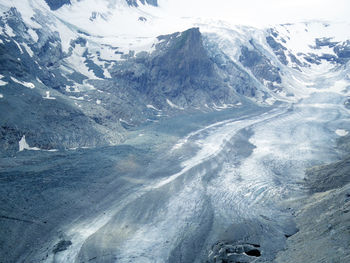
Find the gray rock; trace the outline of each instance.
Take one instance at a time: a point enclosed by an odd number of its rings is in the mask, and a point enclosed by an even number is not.
[[[241,47],[241,54],[239,60],[244,66],[250,69],[253,74],[258,80],[262,82],[267,81],[270,83],[270,88],[275,89],[279,87],[274,83],[280,84],[281,82],[280,69],[274,66],[268,58],[262,54],[256,49],[253,44],[254,49],[250,49],[246,46]]]
[[[54,254],[67,250],[68,247],[72,245],[72,242],[70,240],[66,241],[67,240],[63,240],[61,241],[55,245],[54,250],[53,248],[53,252]]]
[[[70,0],[45,0],[45,1],[49,6],[51,10],[56,10],[60,8],[64,5],[67,4],[71,4]]]

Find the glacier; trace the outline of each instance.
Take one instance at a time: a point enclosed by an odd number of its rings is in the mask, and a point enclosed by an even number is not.
[[[167,14],[162,1],[98,0],[46,1],[42,0],[0,1],[0,262],[306,262],[348,262],[349,190],[350,72],[350,25],[345,22],[310,21],[257,28],[202,18],[180,18]]]

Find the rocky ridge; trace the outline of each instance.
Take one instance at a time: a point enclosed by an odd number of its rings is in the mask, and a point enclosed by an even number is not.
[[[286,249],[278,253],[275,262],[290,262],[291,257],[295,263],[308,262],[312,263],[321,262],[348,262],[350,259],[350,254],[348,250],[350,239],[350,179],[349,148],[345,146],[350,142],[350,136],[346,136],[338,140],[338,148],[343,150],[346,157],[342,160],[337,162],[311,168],[306,171],[305,186],[309,192],[308,196],[300,200],[292,200],[288,204],[295,212],[295,217],[299,231],[288,239]]]

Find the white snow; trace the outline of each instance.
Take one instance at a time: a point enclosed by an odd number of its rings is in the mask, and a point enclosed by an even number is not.
[[[39,40],[38,34],[31,28],[30,27],[28,31],[27,31],[35,43],[36,42]]]
[[[120,118],[119,121],[128,125],[132,126],[132,124],[125,120]]]
[[[40,148],[34,147],[30,147],[27,143],[25,137],[25,135],[23,135],[23,136],[19,142],[19,150],[20,152],[24,150],[33,150],[37,151],[41,149]]]
[[[8,36],[13,37],[17,36],[14,34],[16,33],[14,33],[12,28],[6,23],[5,26],[5,28],[4,28]]]
[[[24,53],[22,48],[17,41],[14,40],[15,43],[20,51],[21,55],[22,54]]]
[[[98,99],[96,100],[96,104],[100,105],[102,101]]]
[[[50,100],[55,100],[56,98],[55,97],[51,97],[50,95],[50,91],[46,91],[46,96],[42,98]]]
[[[268,104],[271,105],[273,105],[276,101],[276,99],[272,97],[268,98],[264,101]]]
[[[279,37],[283,37],[286,42],[284,44],[287,48],[289,50],[300,59],[304,60],[296,55],[300,52],[305,54],[312,53],[319,55],[326,53],[330,54],[334,54],[333,49],[326,46],[322,47],[319,49],[314,49],[315,43],[315,38],[323,38],[327,37],[331,38],[331,41],[343,41],[350,38],[349,24],[345,23],[333,23],[325,25],[325,22],[320,22],[314,21],[310,23],[297,23],[293,24],[281,25],[275,27],[280,34]]]
[[[43,84],[43,83],[37,76],[36,79],[39,83]]]
[[[30,47],[25,43],[21,44],[23,45],[29,55],[32,57],[34,56],[34,53]]]
[[[57,19],[54,23],[49,25],[50,29],[59,33],[61,41],[62,49],[64,52],[68,52],[70,47],[70,43],[72,39],[75,39],[78,35],[72,29],[68,27],[68,23],[66,24],[63,23],[64,19],[63,21],[61,21]]]
[[[0,79],[0,86],[4,86],[8,84],[8,83]]]
[[[19,152],[26,150],[39,151],[53,152],[57,152],[58,150],[56,149],[44,150],[37,147],[30,147],[26,141],[25,136],[24,134],[23,136],[19,142]]]
[[[157,111],[161,111],[154,106],[149,104],[145,106],[150,109],[152,109]]]
[[[346,130],[342,129],[338,129],[334,132],[338,135],[341,136],[345,136],[349,134],[350,133]]]
[[[33,89],[35,88],[35,85],[34,84],[30,82],[20,81],[13,77],[11,77],[11,80],[28,88]]]
[[[84,57],[83,56],[83,55],[87,48],[85,47],[81,47],[80,45],[76,45],[73,51],[72,55],[65,59],[67,66],[71,67],[82,74],[86,76],[90,79],[99,79],[99,78],[95,76],[94,72],[87,67],[85,63],[86,58]]]
[[[167,104],[171,107],[174,108],[181,110],[183,110],[185,109],[173,103],[168,99],[166,99]]]
[[[79,92],[79,87],[77,86],[66,86],[65,91],[68,92],[72,92],[76,93]]]
[[[75,100],[84,101],[84,97],[83,96],[77,97],[73,96],[69,96],[69,98],[71,98]]]
[[[0,93],[0,98],[4,98],[3,94]]]
[[[25,0],[0,0],[0,7],[10,8],[11,7],[16,7],[16,8],[20,13],[25,23],[33,28],[37,28],[41,27],[40,25],[36,23],[33,19],[31,19],[34,15],[36,13],[46,9],[47,10],[48,8],[44,1],[37,1],[29,0],[31,1]]]

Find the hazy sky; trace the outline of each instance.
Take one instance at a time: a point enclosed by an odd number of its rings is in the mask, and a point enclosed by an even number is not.
[[[263,26],[269,24],[283,23],[301,21],[313,19],[322,20],[332,20],[346,21],[350,22],[350,0],[159,0],[160,5],[179,16],[187,16],[192,17],[194,16],[227,20],[236,24],[246,24],[256,26]]]

